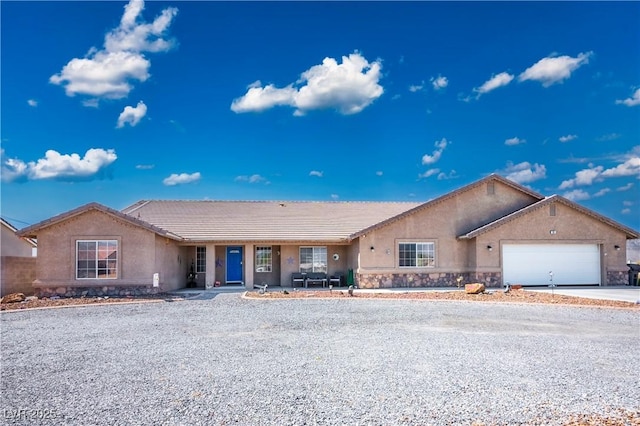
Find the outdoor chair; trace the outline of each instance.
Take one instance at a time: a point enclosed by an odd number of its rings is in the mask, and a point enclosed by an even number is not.
[[[343,275],[341,272],[337,272],[330,276],[329,280],[329,284],[331,285],[335,285],[337,284],[340,288],[342,285],[342,279]]]
[[[291,283],[293,288],[299,287],[303,286],[306,287],[305,278],[303,274],[301,273],[292,273],[291,278]]]

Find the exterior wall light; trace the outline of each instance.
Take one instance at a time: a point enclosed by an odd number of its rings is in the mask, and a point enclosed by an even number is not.
[[[619,251],[621,247],[618,245],[614,245],[614,249],[617,251]]]
[[[549,231],[551,235],[554,235],[558,232],[554,229],[553,229]]]
[[[372,253],[376,251],[375,250],[374,246],[372,246],[371,245],[370,250]]]
[[[487,249],[490,251],[492,251],[493,247],[491,245],[487,245]]]

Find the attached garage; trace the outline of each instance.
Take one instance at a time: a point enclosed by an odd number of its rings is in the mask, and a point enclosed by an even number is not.
[[[502,266],[504,283],[527,285],[550,285],[551,271],[553,275],[553,285],[601,285],[601,258],[598,244],[503,244],[502,249]]]

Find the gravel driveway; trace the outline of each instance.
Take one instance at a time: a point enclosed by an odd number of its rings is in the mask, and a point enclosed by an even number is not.
[[[210,425],[227,424],[256,425],[472,425],[563,424],[573,414],[615,414],[619,409],[640,413],[640,315],[637,311],[561,306],[391,300],[244,300],[237,294],[221,294],[206,300],[70,308],[2,313],[1,423],[105,425],[122,424]]]

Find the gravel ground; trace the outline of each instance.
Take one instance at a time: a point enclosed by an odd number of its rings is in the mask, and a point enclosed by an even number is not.
[[[2,347],[0,422],[18,424],[114,425],[118,424],[209,425],[564,425],[577,418],[596,417],[603,422],[571,424],[601,424],[640,425],[640,312],[634,310],[523,304],[487,304],[447,301],[354,299],[248,300],[237,294],[221,294],[201,300],[69,308],[0,313]]]

